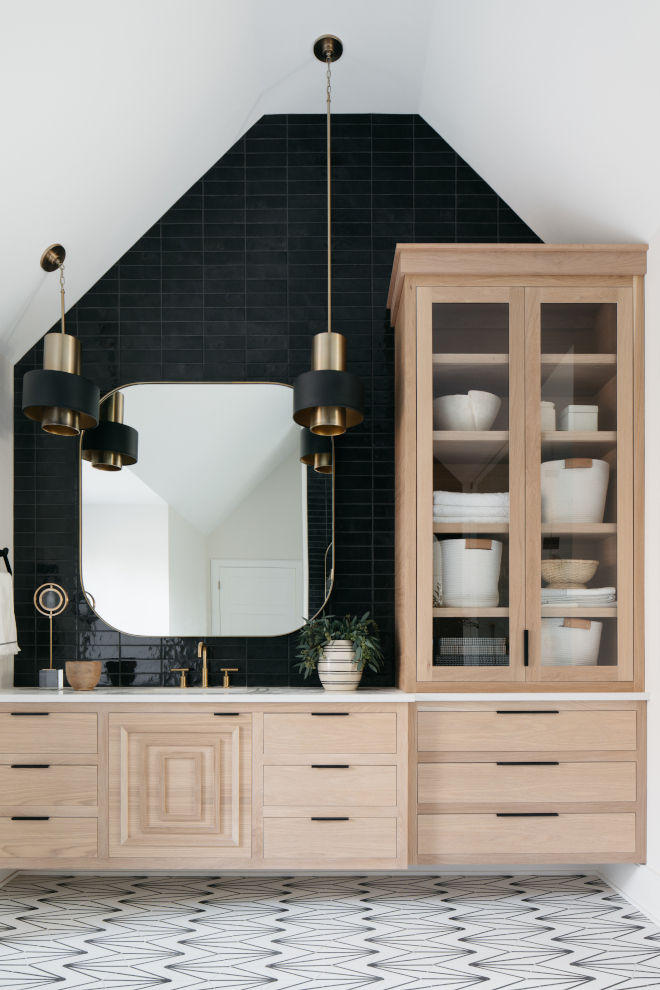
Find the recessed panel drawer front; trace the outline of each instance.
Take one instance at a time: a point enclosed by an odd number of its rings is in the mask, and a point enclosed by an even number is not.
[[[264,766],[264,806],[362,807],[367,806],[397,806],[396,782],[396,766],[368,766],[350,765],[335,767],[327,764],[315,766]]]
[[[97,713],[58,712],[38,713],[24,713],[17,709],[15,713],[4,712],[0,714],[0,753],[50,753],[54,754],[97,753]]]
[[[396,735],[396,713],[355,713],[276,713],[264,715],[264,754],[271,755],[293,753],[320,754],[342,753],[377,754],[395,753],[397,748]]]
[[[537,712],[532,713],[481,711],[419,711],[418,716],[418,752],[456,752],[631,751],[636,750],[636,711],[583,711],[565,710],[551,713]]]
[[[264,859],[289,859],[293,862],[328,860],[329,865],[334,861],[344,859],[395,859],[397,853],[396,829],[397,823],[395,818],[359,818],[343,820],[312,820],[308,817],[295,818],[264,818]]]
[[[550,817],[499,817],[494,814],[443,814],[418,816],[418,853],[423,856],[433,855],[457,857],[456,862],[470,861],[474,855],[500,857],[530,855],[532,862],[543,862],[545,857],[584,853],[610,855],[615,854],[633,854],[635,850],[635,813],[572,814],[568,813]],[[495,858],[492,862],[500,862],[504,860]]]
[[[22,807],[40,806],[75,807],[97,806],[97,766],[69,766],[53,764],[45,767],[25,765],[0,765],[0,805]]]
[[[423,804],[450,803],[491,803],[539,802],[545,804],[561,802],[634,802],[636,798],[636,762],[609,762],[559,763],[555,765],[544,765],[540,761],[530,765],[499,765],[495,763],[427,763],[418,765],[418,803]]]
[[[14,857],[29,858],[47,857],[52,858],[95,858],[97,854],[97,820],[93,818],[74,818],[52,817],[44,819],[16,819],[0,816],[0,858]]]

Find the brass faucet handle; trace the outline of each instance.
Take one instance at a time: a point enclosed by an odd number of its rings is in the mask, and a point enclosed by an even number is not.
[[[179,688],[187,688],[187,680],[186,675],[190,668],[171,668],[171,672],[179,672],[181,675]]]
[[[228,688],[231,686],[230,683],[229,673],[234,672],[238,672],[238,668],[221,668],[221,673],[222,671],[224,676],[223,679],[223,688]]]

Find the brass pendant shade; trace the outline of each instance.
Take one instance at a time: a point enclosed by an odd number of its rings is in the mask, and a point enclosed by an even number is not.
[[[360,378],[346,370],[346,340],[343,335],[332,332],[331,291],[331,166],[330,64],[342,56],[343,48],[340,40],[330,34],[317,39],[313,47],[316,58],[326,63],[327,95],[327,273],[328,295],[328,331],[314,336],[312,344],[312,370],[301,375],[295,380],[293,388],[293,420],[317,436],[330,437],[341,435],[349,428],[357,425],[364,420],[364,384]]]
[[[23,379],[22,409],[27,418],[41,423],[44,431],[55,435],[66,436],[76,436],[83,430],[95,427],[98,423],[100,391],[97,385],[81,376],[81,345],[77,337],[65,333],[63,264],[65,255],[64,248],[56,243],[45,250],[40,263],[44,271],[51,272],[60,269],[61,309],[62,332],[49,332],[44,338],[43,370],[36,370],[26,373]]]
[[[300,438],[300,461],[309,466],[314,467],[315,471],[321,474],[332,474],[333,468],[333,444],[332,437],[315,434],[307,428],[302,428]]]
[[[98,426],[85,432],[82,439],[81,450],[82,458],[91,462],[92,467],[105,471],[119,471],[125,466],[137,463],[138,455],[138,431],[123,423],[124,395],[120,392],[114,392],[102,401],[100,407],[100,420]]]

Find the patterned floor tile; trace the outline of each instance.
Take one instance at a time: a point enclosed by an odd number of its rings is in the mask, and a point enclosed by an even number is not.
[[[380,990],[566,990],[641,990],[660,986],[660,931],[596,876],[340,876],[264,877],[60,876],[20,874],[0,890],[0,990],[40,990],[56,984],[64,990],[258,990],[362,990],[373,985]]]

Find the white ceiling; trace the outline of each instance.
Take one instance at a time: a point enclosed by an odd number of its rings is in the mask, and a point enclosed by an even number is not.
[[[546,242],[648,241],[660,226],[659,131],[660,83],[660,2],[654,0],[233,0],[63,0],[55,6],[48,0],[0,0],[2,102],[0,124],[4,150],[0,163],[0,211],[5,253],[0,280],[0,352],[16,361],[58,318],[57,277],[43,274],[37,264],[43,248],[58,239],[67,247],[67,299],[70,306],[264,113],[324,112],[323,69],[311,54],[311,42],[324,31],[338,34],[346,52],[333,74],[333,109],[337,112],[420,113]]]

